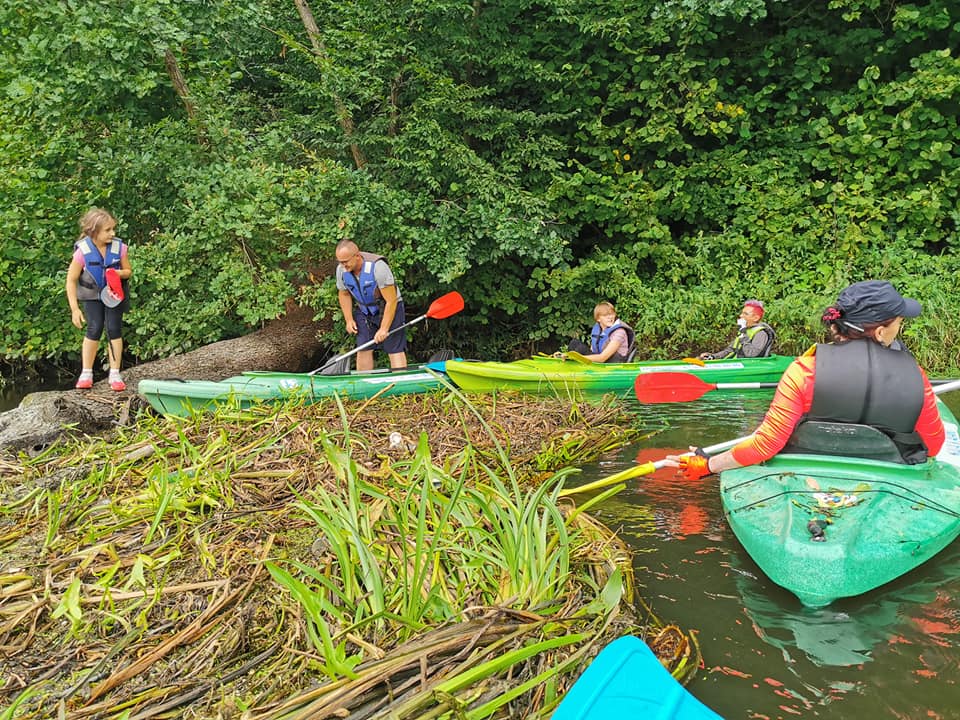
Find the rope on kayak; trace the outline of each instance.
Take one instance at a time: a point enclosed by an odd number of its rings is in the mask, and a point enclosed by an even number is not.
[[[902,491],[907,495],[887,489],[861,489],[854,492],[865,494],[871,493],[875,494],[884,493],[912,503],[919,503],[944,514],[956,518],[960,518],[960,512],[942,504],[913,489],[891,481],[879,480],[873,480],[872,483],[887,485]],[[784,490],[733,509],[727,512],[727,516],[739,511],[748,509],[780,497],[791,495],[809,495],[814,492],[808,488],[803,490]],[[755,477],[730,487],[727,491],[732,491],[759,480],[775,476],[796,476],[796,473],[771,473]],[[837,480],[850,481],[849,478],[834,476],[819,476],[823,478]]]

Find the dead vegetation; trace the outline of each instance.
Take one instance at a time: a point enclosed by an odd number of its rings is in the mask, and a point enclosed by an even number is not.
[[[431,394],[361,402],[222,410],[177,422],[148,415],[106,440],[55,446],[38,457],[0,463],[0,718],[308,718],[547,717],[580,669],[605,642],[624,632],[653,633],[655,647],[681,679],[696,670],[698,650],[678,628],[663,628],[635,596],[628,548],[580,507],[556,497],[571,462],[597,456],[638,436],[617,407],[506,397],[464,400],[453,395]]]

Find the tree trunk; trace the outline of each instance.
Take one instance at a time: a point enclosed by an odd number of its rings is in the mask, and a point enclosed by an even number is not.
[[[307,371],[319,365],[324,349],[317,338],[322,326],[312,320],[315,311],[304,307],[290,307],[285,315],[257,331],[239,338],[217,342],[190,352],[128,368],[122,373],[128,390],[121,393],[112,392],[106,379],[98,382],[91,391],[62,391],[34,393],[26,397],[18,407],[0,415],[0,451],[15,451],[39,452],[63,435],[68,424],[70,432],[95,435],[101,434],[116,426],[129,424],[136,412],[147,404],[136,393],[139,380],[146,378],[172,378],[218,380],[249,370]]]
[[[206,129],[198,117],[196,107],[191,97],[184,77],[175,56],[171,50],[167,49],[164,54],[164,60],[167,71],[177,95],[183,104],[190,120],[196,129],[198,143],[202,146],[208,145]]]
[[[354,161],[357,169],[363,169],[367,161],[359,146],[353,141],[354,125],[352,117],[348,109],[338,94],[333,91],[332,96],[340,124],[346,138],[349,142]],[[321,35],[311,10],[306,0],[294,0],[304,26],[310,39],[314,54],[324,60],[329,61]]]

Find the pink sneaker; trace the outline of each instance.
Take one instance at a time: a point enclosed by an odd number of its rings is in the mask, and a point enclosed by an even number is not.
[[[119,378],[114,379],[110,380],[110,386],[113,391],[120,392],[124,391],[127,388],[123,380]]]
[[[93,385],[93,381],[92,377],[83,376],[76,381],[75,388],[78,389],[91,389]]]

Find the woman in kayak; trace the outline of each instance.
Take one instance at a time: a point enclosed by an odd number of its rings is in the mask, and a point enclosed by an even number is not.
[[[585,355],[587,359],[600,363],[613,362],[630,362],[635,354],[635,332],[630,326],[618,319],[615,308],[610,302],[600,302],[595,307],[594,312],[595,324],[591,332],[591,343],[589,347],[578,339],[571,340],[567,350],[575,351]]]
[[[853,284],[841,292],[836,302],[825,310],[821,318],[833,337],[831,344],[818,344],[787,367],[764,420],[752,436],[730,450],[708,458],[696,448],[693,455],[667,457],[667,464],[678,468],[691,479],[765,461],[783,450],[802,452],[817,451],[809,446],[815,422],[867,424],[889,437],[904,463],[916,464],[936,455],[944,444],[945,432],[931,384],[912,356],[894,343],[905,319],[919,316],[922,306],[915,300],[903,297],[889,282],[872,280]],[[811,432],[799,434],[800,425],[812,421]]]

